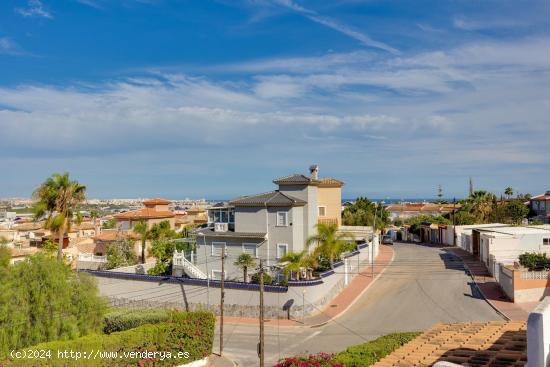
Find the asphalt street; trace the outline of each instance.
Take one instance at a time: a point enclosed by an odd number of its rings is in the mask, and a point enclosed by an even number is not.
[[[276,321],[271,321],[266,324],[266,366],[271,366],[280,358],[297,354],[324,352],[339,352],[349,346],[363,343],[389,333],[404,331],[424,331],[439,322],[445,323],[475,321],[503,320],[477,293],[464,269],[462,262],[443,249],[413,244],[396,243],[394,247],[395,255],[394,260],[377,280],[345,314],[321,327],[278,327]],[[239,366],[258,366],[256,347],[258,340],[258,327],[247,325],[227,325],[225,329],[224,355],[238,363]],[[218,336],[216,336],[214,351],[218,350]]]

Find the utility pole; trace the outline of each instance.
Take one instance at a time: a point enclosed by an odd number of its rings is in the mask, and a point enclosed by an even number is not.
[[[260,361],[260,367],[265,367],[264,356],[264,275],[263,262],[260,258],[259,272],[260,276],[259,275],[260,287],[260,314],[259,318],[260,328],[260,338],[258,346],[258,353]]]
[[[373,227],[373,237],[371,245],[371,274],[373,280],[374,278],[374,244],[376,236],[376,229],[377,209],[377,205],[375,202],[375,209]]]
[[[208,265],[208,260],[207,247],[205,238],[205,234],[203,232],[199,232],[198,235],[202,235],[203,239],[204,252],[205,256],[206,268],[207,291],[207,301],[208,311],[210,311],[210,279]]]
[[[224,290],[225,268],[225,248],[222,248],[221,265],[221,282],[220,287],[221,291],[220,300],[220,352],[220,356],[222,356],[223,348],[223,337],[224,315],[224,298],[225,294]]]

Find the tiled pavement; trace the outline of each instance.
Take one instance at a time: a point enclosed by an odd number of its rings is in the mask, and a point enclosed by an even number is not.
[[[496,366],[503,367],[523,367],[527,360],[527,346],[525,321],[493,322],[475,322],[452,324],[438,324],[376,363],[373,367],[428,367],[439,361],[445,361],[467,366],[478,367]]]
[[[481,262],[468,252],[459,248],[453,247],[446,250],[460,257],[473,278],[484,298],[496,309],[510,320],[515,320],[526,321],[529,313],[535,308],[538,303],[531,303],[520,306],[510,301],[499,285],[495,278],[492,277],[482,262]]]

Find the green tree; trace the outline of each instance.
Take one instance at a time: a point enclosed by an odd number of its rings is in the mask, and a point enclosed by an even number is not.
[[[116,227],[116,223],[117,223],[115,219],[110,219],[102,223],[102,229],[114,229]]]
[[[333,267],[334,260],[338,259],[343,251],[347,250],[347,244],[350,242],[344,239],[350,236],[339,232],[337,226],[333,224],[316,224],[317,232],[316,234],[309,237],[306,242],[306,247],[315,246],[313,252],[317,256],[322,256],[329,260],[331,268]]]
[[[254,259],[250,254],[244,252],[239,255],[237,259],[234,263],[235,266],[239,268],[243,271],[243,278],[245,283],[248,282],[248,269],[256,266],[256,263]]]
[[[504,192],[505,195],[509,198],[513,195],[514,191],[512,187],[507,187]]]
[[[353,204],[345,208],[342,214],[342,222],[344,225],[361,226],[373,226],[376,217],[376,228],[384,228],[390,221],[390,217],[389,213],[381,203],[375,203],[364,197],[359,197]]]
[[[85,195],[86,187],[75,181],[70,179],[69,173],[59,174],[54,174],[38,187],[33,194],[34,199],[37,201],[34,207],[35,219],[39,219],[46,216],[45,227],[51,230],[58,235],[58,245],[57,258],[60,263],[62,260],[62,256],[63,242],[65,234],[70,228],[74,212],[78,204],[82,203],[85,199]]]
[[[149,231],[149,237],[154,240],[174,239],[179,237],[178,233],[171,229],[169,221],[165,220],[153,225]]]
[[[152,241],[152,245],[150,250],[150,254],[156,258],[156,262],[153,268],[149,269],[148,273],[152,275],[169,275],[171,269],[171,265],[174,252],[175,248],[175,242],[169,239],[157,239]]]
[[[461,207],[456,213],[457,224],[477,224],[488,223],[494,220],[497,207],[497,200],[495,195],[489,192],[481,190],[471,192],[472,193],[467,199],[460,201]]]
[[[521,200],[514,200],[507,202],[503,205],[501,209],[503,213],[504,220],[505,222],[518,225],[521,224],[524,219],[526,219],[529,213],[529,207],[524,204]]]
[[[58,246],[55,242],[49,239],[42,244],[42,249],[47,253],[51,255],[55,254],[57,252]]]
[[[44,254],[37,254],[24,261],[0,270],[3,274],[0,286],[0,356],[5,356],[7,351],[37,344],[46,341],[62,339],[70,339],[101,330],[105,308],[105,302],[100,298],[94,278],[84,273],[78,273],[72,272],[68,265]]]
[[[418,235],[420,234],[420,228],[423,223],[436,224],[451,224],[451,221],[449,219],[442,216],[423,215],[419,215],[410,218],[405,221],[409,226],[409,232]]]
[[[117,241],[109,245],[107,249],[107,262],[106,269],[112,269],[127,266],[131,266],[137,264],[137,257],[134,250],[134,242],[130,240],[125,239],[123,240]]]
[[[133,232],[134,232],[140,235],[141,245],[141,263],[144,264],[146,260],[145,259],[145,254],[146,240],[150,237],[150,233],[148,230],[147,223],[144,221],[139,221],[133,228]]]

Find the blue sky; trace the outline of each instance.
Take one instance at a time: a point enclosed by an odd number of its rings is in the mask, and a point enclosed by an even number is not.
[[[440,183],[447,197],[466,195],[470,175],[476,187],[500,193],[508,185],[523,193],[538,193],[550,188],[550,167],[547,157],[550,127],[550,1],[476,0],[391,1],[379,0],[306,1],[302,0],[207,0],[185,1],[153,0],[5,0],[0,3],[0,163],[0,197],[29,196],[33,189],[52,172],[68,171],[87,186],[90,197],[198,197],[221,198],[270,190],[272,178],[296,172],[305,173],[310,163],[319,163],[321,176],[332,176],[345,180],[345,197],[434,197]]]

